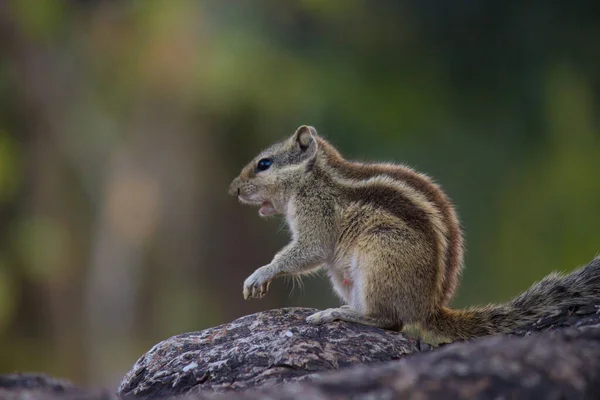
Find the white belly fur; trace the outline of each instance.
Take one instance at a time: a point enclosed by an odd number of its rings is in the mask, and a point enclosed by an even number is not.
[[[338,296],[348,305],[355,310],[362,312],[366,312],[365,299],[363,289],[363,279],[360,268],[360,258],[357,252],[348,257],[343,257],[331,264],[327,264],[326,268],[333,287]]]

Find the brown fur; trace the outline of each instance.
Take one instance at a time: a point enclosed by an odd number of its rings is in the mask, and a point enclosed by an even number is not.
[[[244,297],[261,297],[267,293],[269,284],[275,277],[287,275],[298,276],[322,267],[327,271],[335,291],[347,305],[319,312],[307,318],[310,323],[325,323],[336,319],[393,329],[402,329],[404,324],[417,324],[448,338],[467,338],[509,331],[520,325],[532,322],[541,316],[573,305],[600,301],[600,260],[565,277],[553,274],[507,304],[457,310],[446,308],[457,287],[463,261],[463,242],[461,228],[452,204],[440,187],[427,176],[402,165],[360,163],[347,161],[311,127],[302,126],[292,137],[265,150],[243,169],[239,177],[231,183],[230,192],[245,203],[261,205],[261,215],[285,214],[292,236],[292,242],[276,255],[271,263],[256,270],[244,283]],[[273,163],[268,169],[260,171],[257,166],[262,158]]]
[[[375,176],[386,175],[406,183],[415,190],[421,193],[441,211],[442,218],[448,229],[447,237],[448,245],[444,262],[443,288],[441,290],[443,304],[447,304],[455,293],[463,266],[463,238],[460,224],[452,203],[442,190],[432,179],[425,175],[417,172],[404,165],[382,164],[351,162],[343,159],[339,153],[328,143],[319,136],[320,148],[326,153],[330,165],[341,175],[350,179],[367,179]]]

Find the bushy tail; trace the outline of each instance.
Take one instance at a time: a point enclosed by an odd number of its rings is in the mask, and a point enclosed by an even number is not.
[[[452,339],[467,339],[482,336],[509,332],[521,326],[533,323],[543,316],[563,311],[568,307],[592,304],[600,304],[600,258],[596,258],[590,264],[567,275],[552,273],[517,297],[505,304],[470,308],[459,310],[443,308],[426,322],[425,328],[442,336]]]

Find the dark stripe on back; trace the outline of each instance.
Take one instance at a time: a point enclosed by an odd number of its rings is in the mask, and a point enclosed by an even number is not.
[[[412,228],[425,232],[433,231],[426,212],[412,202],[396,189],[391,187],[374,183],[363,187],[353,188],[343,188],[343,192],[344,196],[354,203],[370,205],[383,210],[399,218]]]

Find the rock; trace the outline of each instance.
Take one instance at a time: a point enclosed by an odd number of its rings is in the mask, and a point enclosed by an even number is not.
[[[378,365],[356,367],[315,377],[311,381],[237,393],[230,393],[212,396],[202,395],[190,396],[189,399],[238,400],[267,399],[300,399],[309,398],[313,400],[340,399],[394,399],[398,398],[435,399],[581,399],[600,398],[600,315],[595,314],[584,319],[588,322],[569,328],[560,328],[555,331],[525,337],[511,336],[490,337],[468,342],[449,344],[437,350]]]
[[[340,322],[319,326],[307,324],[305,318],[317,310],[297,308],[287,308],[268,311],[243,317],[230,323],[198,332],[175,336],[156,345],[138,360],[132,369],[124,378],[119,389],[120,395],[141,396],[155,396],[207,391],[238,390],[305,379],[312,374],[360,364],[369,364],[399,359],[408,354],[419,352],[423,344],[400,333],[354,324]]]
[[[4,400],[15,400],[19,399],[36,400],[53,400],[58,399],[73,400],[77,399],[84,400],[105,400],[118,399],[117,395],[105,390],[85,390],[77,387],[68,381],[51,377],[43,374],[27,373],[19,374],[0,375],[0,398]]]
[[[600,315],[596,304],[584,304],[541,319],[510,334],[445,345],[430,352],[424,343],[410,339],[399,333],[343,322],[320,326],[307,325],[303,319],[315,310],[299,309],[281,309],[247,316],[225,325],[200,332],[176,336],[157,345],[141,358],[123,380],[119,393],[134,396],[163,396],[185,394],[194,399],[328,399],[351,398],[360,399],[409,397],[427,399],[466,398],[472,399],[501,398],[583,398],[600,397]],[[595,259],[590,265],[596,269],[600,259]],[[343,367],[350,367],[340,371],[332,371]]]

